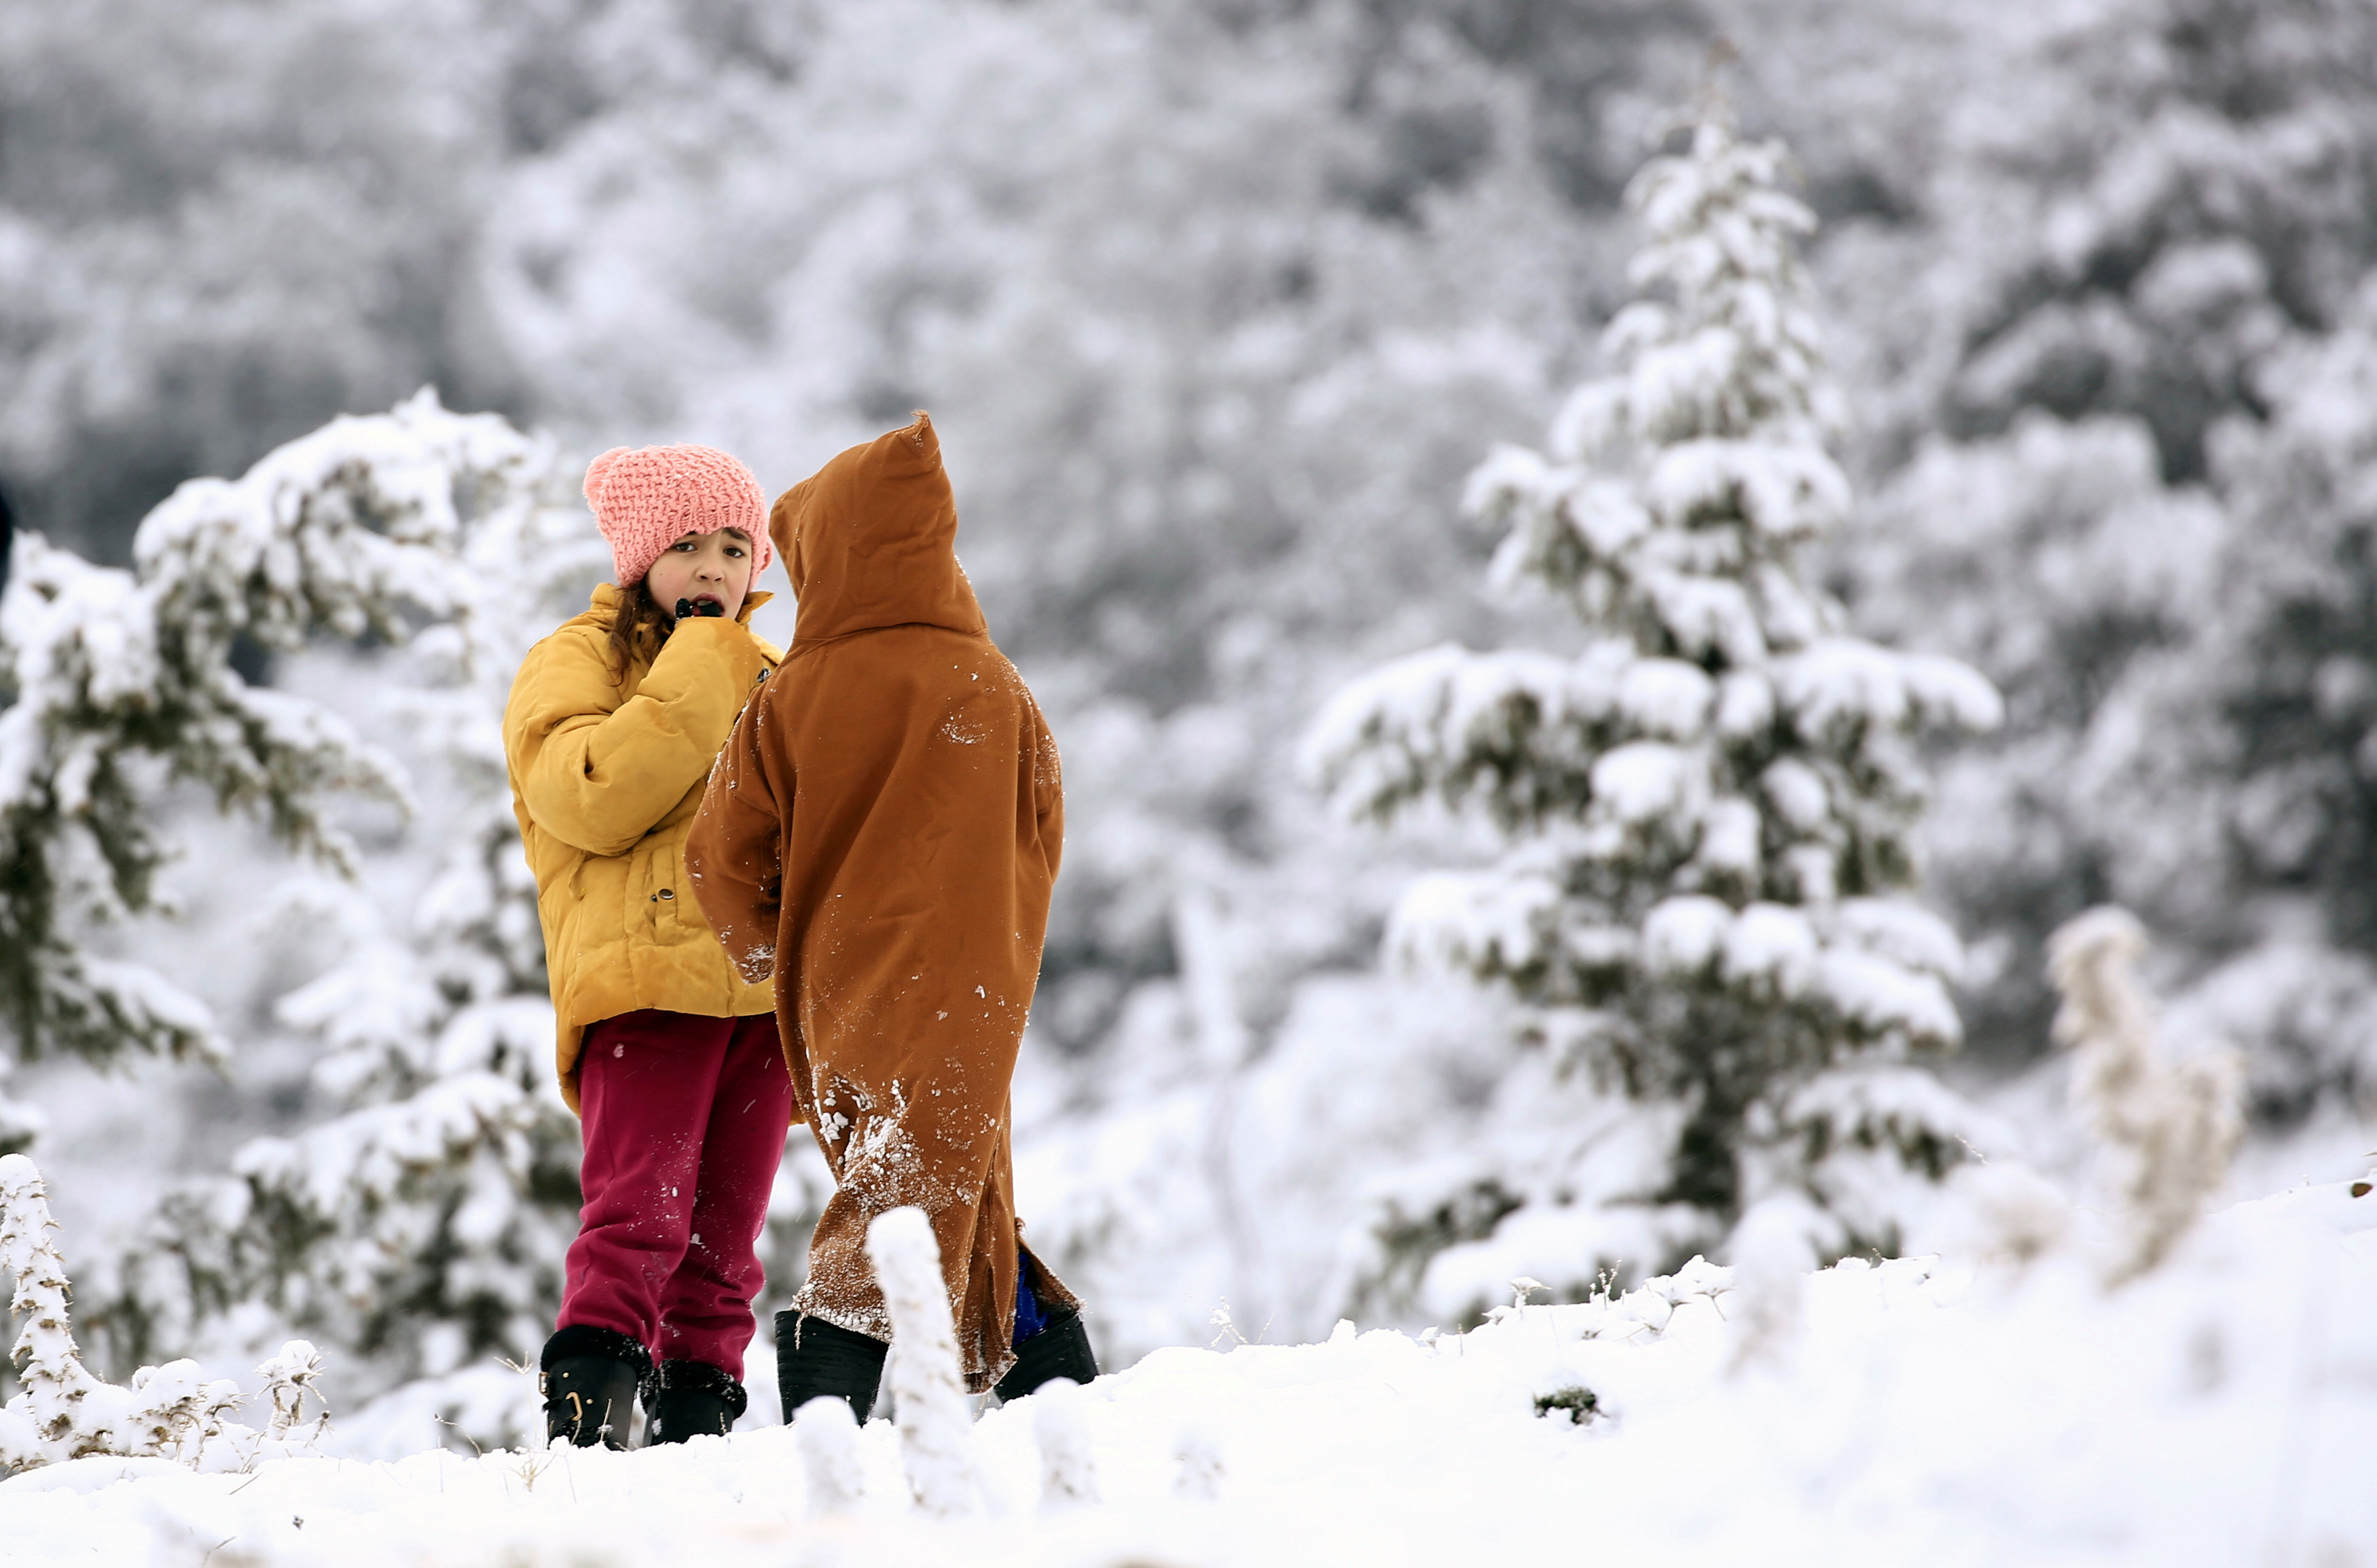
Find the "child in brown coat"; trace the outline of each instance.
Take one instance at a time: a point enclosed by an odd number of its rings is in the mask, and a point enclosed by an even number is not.
[[[777,1017],[797,1101],[838,1182],[811,1242],[808,1280],[777,1325],[784,1417],[822,1394],[848,1397],[862,1421],[873,1402],[890,1327],[864,1249],[868,1221],[890,1208],[915,1204],[930,1216],[939,1246],[969,1388],[1017,1398],[1054,1375],[1087,1382],[1096,1372],[1075,1297],[1022,1245],[1013,1200],[1009,1090],[1037,976],[1063,830],[1058,755],[1031,692],[995,644],[954,551],[957,514],[932,425],[921,413],[914,425],[843,452],[773,504],[769,525],[799,599],[794,640],[781,668],[742,714],[714,768],[685,857],[700,906],[747,981],[774,979]]]

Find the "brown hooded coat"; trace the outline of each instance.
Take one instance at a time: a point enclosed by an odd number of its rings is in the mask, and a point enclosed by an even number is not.
[[[954,551],[957,512],[929,419],[843,452],[774,503],[770,530],[799,599],[794,641],[781,668],[743,712],[715,766],[685,857],[700,906],[747,980],[774,979],[778,1019],[797,1099],[838,1182],[813,1238],[801,1311],[884,1340],[890,1326],[865,1251],[866,1227],[880,1212],[913,1203],[932,1217],[971,1389],[984,1391],[1010,1365],[1020,1232],[1013,1197],[1009,1090],[1037,975],[1063,829],[1057,752],[1034,700],[993,640]],[[1049,1311],[1078,1304],[1035,1257],[1035,1289]]]

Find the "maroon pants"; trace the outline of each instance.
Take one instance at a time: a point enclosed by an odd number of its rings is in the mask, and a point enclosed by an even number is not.
[[[580,1061],[580,1105],[584,1141],[580,1231],[568,1251],[560,1325],[611,1329],[643,1343],[656,1359],[701,1361],[741,1378],[744,1352],[756,1328],[751,1305],[765,1278],[755,1251],[789,1129],[793,1095],[772,1013],[729,1020],[648,1009],[603,1020],[586,1030]]]

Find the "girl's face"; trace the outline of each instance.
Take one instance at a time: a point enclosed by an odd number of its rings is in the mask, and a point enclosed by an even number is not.
[[[674,613],[678,599],[717,602],[727,619],[738,616],[752,580],[753,549],[749,537],[740,529],[726,528],[705,533],[688,533],[678,539],[656,559],[644,579],[652,598],[663,611]]]

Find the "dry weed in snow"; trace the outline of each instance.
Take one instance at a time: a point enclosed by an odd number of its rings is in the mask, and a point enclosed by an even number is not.
[[[307,1398],[321,1403],[317,1386],[323,1371],[322,1357],[312,1344],[302,1340],[287,1342],[281,1352],[257,1369],[267,1384],[263,1394],[272,1410],[266,1435],[281,1442],[311,1444],[328,1430],[328,1418],[326,1407],[309,1422],[305,1416]]]
[[[244,1398],[230,1380],[208,1380],[195,1362],[185,1359],[137,1370],[126,1386],[109,1384],[87,1371],[72,1335],[67,1303],[70,1284],[51,1234],[56,1229],[39,1169],[23,1155],[0,1155],[0,1263],[15,1279],[12,1311],[27,1320],[12,1351],[24,1390],[0,1411],[0,1471],[18,1471],[91,1456],[168,1459],[209,1467],[248,1465],[269,1453],[283,1455],[309,1447],[327,1427],[327,1416],[304,1423],[303,1404],[321,1372],[320,1359],[313,1346],[293,1340],[259,1370],[273,1413],[268,1430],[260,1434],[228,1421]]]
[[[139,1371],[129,1388],[104,1383],[87,1371],[72,1336],[66,1303],[70,1283],[50,1233],[55,1230],[39,1169],[22,1154],[0,1157],[0,1263],[16,1279],[12,1309],[27,1320],[12,1351],[24,1390],[0,1412],[0,1468],[16,1470],[90,1455],[193,1457],[208,1438],[221,1434],[225,1416],[240,1400],[231,1382],[200,1382],[195,1364],[185,1361]]]
[[[2240,1069],[2232,1056],[2171,1062],[2156,1048],[2152,1006],[2134,972],[2148,945],[2142,925],[2124,910],[2108,905],[2090,910],[2060,927],[2049,940],[2049,974],[2063,1000],[2053,1023],[2054,1037],[2076,1052],[2072,1095],[2120,1168],[2117,1177],[2125,1232],[2113,1267],[2116,1281],[2155,1268],[2223,1182],[2242,1127],[2237,1106]]]

